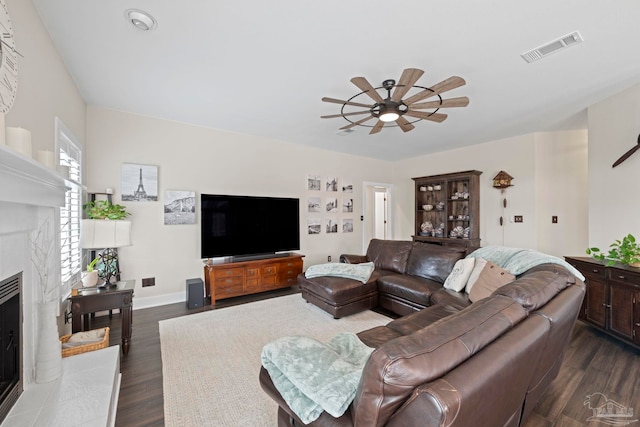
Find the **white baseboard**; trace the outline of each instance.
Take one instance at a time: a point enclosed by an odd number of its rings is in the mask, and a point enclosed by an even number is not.
[[[186,296],[185,292],[176,292],[178,293],[169,294],[158,296],[153,297],[141,298],[133,297],[133,310],[148,308],[181,302],[186,302]]]

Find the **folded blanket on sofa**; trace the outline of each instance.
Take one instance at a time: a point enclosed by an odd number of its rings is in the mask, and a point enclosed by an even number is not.
[[[305,273],[305,277],[312,278],[323,276],[334,276],[348,278],[361,281],[362,283],[366,283],[369,279],[374,269],[374,262],[368,262],[366,263],[355,264],[339,263],[329,263],[310,266]]]
[[[273,383],[289,406],[305,424],[316,420],[324,410],[336,418],[342,416],[354,398],[363,368],[373,349],[362,343],[354,333],[342,333],[337,335],[326,344],[312,338],[299,336],[281,338],[264,346],[261,356],[262,364],[269,373]]]
[[[477,249],[466,257],[483,258],[492,262],[516,276],[535,266],[547,263],[556,264],[563,266],[579,279],[583,281],[585,280],[584,276],[570,264],[560,258],[531,249],[526,249],[512,248],[501,246],[488,246]]]

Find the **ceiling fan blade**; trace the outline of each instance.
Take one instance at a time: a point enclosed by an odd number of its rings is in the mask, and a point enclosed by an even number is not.
[[[373,134],[377,133],[381,131],[385,123],[381,120],[378,120],[378,121],[374,126],[369,133],[370,135]]]
[[[404,118],[405,117],[400,116],[396,121],[396,122],[403,132],[407,132],[414,129],[415,127],[414,125]]]
[[[361,103],[354,102],[341,100],[333,98],[326,97],[322,97],[322,101],[331,103],[342,104],[352,106],[368,108],[373,108],[374,105],[369,105]]]
[[[404,113],[404,114],[408,116],[415,117],[421,119],[437,122],[442,122],[448,117],[446,114],[436,113],[429,113],[427,112],[413,111],[410,110]]]
[[[326,115],[320,117],[322,118],[335,118],[348,116],[366,114],[370,114],[372,113],[368,110],[364,111],[353,112],[341,114]]]
[[[613,162],[612,168],[614,168],[623,162],[636,152],[636,151],[640,149],[640,141],[639,144],[635,146],[628,151],[623,155],[614,163]],[[640,134],[639,136],[639,142],[640,140]]]
[[[466,81],[460,77],[457,76],[453,76],[441,82],[412,96],[404,101],[405,105],[410,105],[416,102],[456,88],[465,85]]]
[[[380,95],[370,83],[363,77],[355,77],[351,79],[351,82],[368,95],[375,101],[378,103],[383,103],[384,101]]]
[[[413,86],[420,77],[424,74],[423,70],[413,68],[409,68],[404,70],[399,81],[396,86],[393,94],[390,99],[395,102],[399,102],[402,98]]]
[[[432,101],[421,103],[415,103],[410,106],[411,110],[420,109],[443,108],[458,107],[466,107],[469,103],[469,99],[466,97],[459,97],[457,98],[446,99],[444,100]]]
[[[352,123],[348,125],[341,127],[340,130],[344,130],[349,129],[356,126],[360,125],[365,122],[375,117],[372,115],[368,117]]]

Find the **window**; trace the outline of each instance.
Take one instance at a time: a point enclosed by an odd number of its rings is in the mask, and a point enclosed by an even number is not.
[[[80,232],[82,177],[81,171],[82,153],[80,146],[75,137],[61,121],[56,118],[56,148],[59,165],[67,167],[69,172],[65,182],[70,189],[65,194],[65,206],[60,208],[61,276],[61,295],[65,298],[72,286],[80,280],[81,264]]]

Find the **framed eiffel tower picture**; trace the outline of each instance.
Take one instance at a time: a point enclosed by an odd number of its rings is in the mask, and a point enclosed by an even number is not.
[[[121,171],[121,195],[122,201],[132,201],[137,202],[154,201],[158,201],[158,167],[153,165],[144,165],[128,163],[123,163]]]

